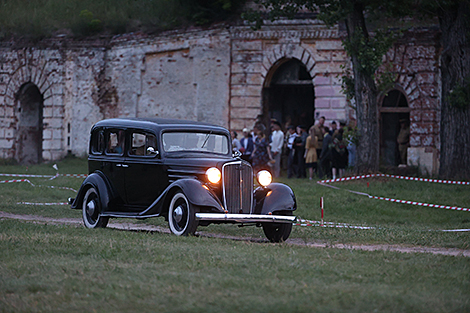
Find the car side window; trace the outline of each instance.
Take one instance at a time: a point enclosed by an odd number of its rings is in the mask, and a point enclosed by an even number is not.
[[[109,154],[113,154],[122,155],[125,147],[125,132],[122,130],[111,130],[107,132],[107,144],[106,153]]]
[[[139,132],[134,132],[131,136],[131,148],[129,151],[129,155],[140,156],[152,156],[156,155],[157,148],[157,144],[156,137],[152,134],[145,133]]]
[[[98,155],[103,154],[105,147],[104,131],[102,130],[97,130],[99,131],[95,131],[92,135],[91,142],[91,152],[92,154],[96,154]]]

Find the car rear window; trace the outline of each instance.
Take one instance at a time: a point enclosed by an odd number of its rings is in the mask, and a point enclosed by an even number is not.
[[[102,130],[98,130],[93,133],[91,139],[91,152],[92,154],[96,154],[98,155],[103,154],[105,147],[104,131]]]

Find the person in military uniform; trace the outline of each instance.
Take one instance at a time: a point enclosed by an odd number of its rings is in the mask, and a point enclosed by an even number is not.
[[[398,148],[400,156],[400,164],[407,164],[407,150],[410,145],[409,143],[410,133],[410,129],[409,124],[407,119],[400,119],[400,130],[397,138]]]

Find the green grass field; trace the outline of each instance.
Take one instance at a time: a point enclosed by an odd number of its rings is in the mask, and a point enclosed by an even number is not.
[[[363,312],[470,312],[470,262],[469,258],[423,254],[409,254],[386,251],[369,252],[345,249],[313,248],[299,245],[262,243],[207,237],[177,237],[169,234],[125,231],[110,229],[89,230],[82,227],[52,224],[41,224],[4,219],[0,223],[0,312],[81,312],[85,311],[108,312],[249,312],[333,312],[340,311]],[[306,180],[281,180],[294,188],[299,207],[295,215],[311,220],[320,220],[319,198],[325,197],[325,221],[376,227],[370,230],[294,226],[291,238],[311,242],[358,244],[391,244],[409,246],[469,249],[470,237],[469,232],[441,232],[445,229],[470,228],[470,213],[421,207],[376,200],[350,193],[346,189],[400,199],[470,207],[470,186],[456,186],[389,179],[375,179],[333,184],[342,190],[331,189]],[[65,206],[32,206],[16,204],[21,201],[36,202],[63,202],[74,195],[72,191],[30,186],[26,183],[0,184],[0,211],[18,214],[31,214],[50,217],[80,218],[82,213]],[[254,227],[239,228],[235,225],[211,225],[197,230],[216,234],[264,238],[262,230]],[[0,173],[56,174],[51,163],[37,166],[0,166]],[[83,179],[60,177],[52,181],[42,178],[29,178],[35,184],[72,187],[78,189]],[[79,159],[67,159],[58,163],[60,173],[86,173],[86,161]],[[164,219],[155,218],[132,222],[166,226]],[[2,176],[0,180],[13,179]]]

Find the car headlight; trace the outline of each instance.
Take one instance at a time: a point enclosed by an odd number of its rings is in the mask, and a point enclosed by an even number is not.
[[[208,179],[211,183],[215,184],[219,183],[221,179],[221,173],[219,169],[214,167],[210,168],[206,171],[207,180]]]
[[[270,172],[266,170],[261,170],[261,171],[257,173],[257,179],[259,184],[264,187],[268,186],[272,181],[272,176]]]

